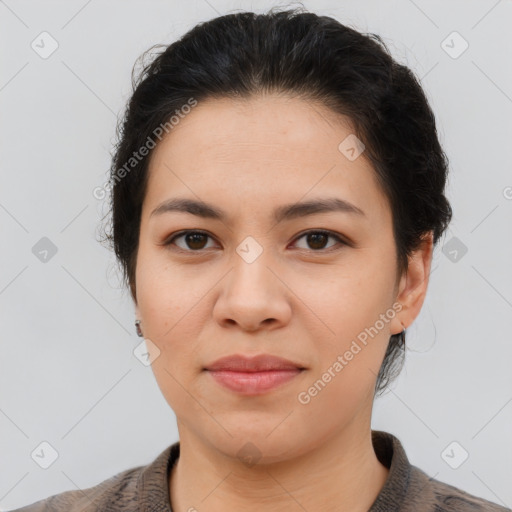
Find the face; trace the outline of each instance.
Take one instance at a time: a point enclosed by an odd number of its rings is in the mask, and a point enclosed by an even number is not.
[[[152,367],[160,389],[176,415],[181,439],[188,436],[233,457],[247,441],[255,444],[264,462],[276,462],[304,452],[348,430],[368,428],[376,379],[391,334],[402,332],[406,309],[397,302],[408,281],[396,275],[396,254],[389,203],[377,184],[374,171],[363,153],[355,159],[350,140],[339,146],[352,132],[349,122],[320,105],[296,98],[269,96],[242,101],[219,99],[199,103],[156,147],[150,160],[148,190],[143,204],[136,272],[136,308],[153,362]],[[233,354],[249,356],[268,354],[289,360],[304,368],[279,385],[263,392],[238,392],[224,386],[205,368],[217,359]],[[180,199],[207,203],[222,215],[218,218],[172,209],[154,212],[163,202]],[[303,203],[321,201],[332,206],[336,200],[353,205],[334,209],[298,207]]]

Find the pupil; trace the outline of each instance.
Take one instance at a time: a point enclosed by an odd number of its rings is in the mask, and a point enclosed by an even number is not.
[[[204,244],[201,244],[201,238],[203,239],[203,243],[206,237],[204,234],[198,233],[189,233],[186,237],[187,243],[191,249],[201,249]],[[199,247],[198,247],[194,245],[197,241],[199,243]]]
[[[327,235],[320,233],[315,233],[313,234],[309,234],[308,237],[308,242],[312,247],[317,249],[323,247],[315,247],[315,241],[320,242],[320,246],[321,246],[325,245],[321,243],[323,240],[324,244],[327,237]],[[309,242],[314,241],[311,243]]]

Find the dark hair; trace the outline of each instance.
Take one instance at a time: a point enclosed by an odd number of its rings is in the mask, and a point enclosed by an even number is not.
[[[352,122],[355,134],[365,145],[364,155],[372,163],[377,179],[391,206],[397,257],[397,276],[407,270],[408,256],[419,247],[425,235],[432,232],[435,245],[451,221],[452,211],[444,192],[448,169],[448,160],[439,143],[434,116],[418,80],[407,67],[396,62],[379,35],[361,33],[329,17],[295,9],[278,12],[272,9],[265,14],[246,12],[225,15],[197,25],[170,46],[155,45],[142,55],[142,70],[134,80],[135,66],[132,71],[132,94],[122,121],[118,123],[117,138],[110,171],[112,230],[106,237],[122,267],[124,284],[129,286],[135,303],[135,276],[142,204],[146,190],[150,153],[134,161],[133,155],[155,137],[155,131],[193,99],[198,101],[215,98],[246,98],[263,93],[278,93],[321,102],[335,113],[347,116]],[[391,336],[375,387],[376,394],[381,393],[402,368],[405,351],[405,332]],[[143,59],[157,47],[165,48],[145,65]]]

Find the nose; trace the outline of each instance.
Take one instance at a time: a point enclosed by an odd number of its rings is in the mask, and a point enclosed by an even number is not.
[[[252,332],[262,329],[276,329],[285,325],[291,320],[290,291],[280,278],[278,269],[262,254],[254,261],[248,262],[235,253],[233,267],[220,283],[221,288],[213,310],[214,319],[224,327],[233,327],[237,326],[241,329]]]

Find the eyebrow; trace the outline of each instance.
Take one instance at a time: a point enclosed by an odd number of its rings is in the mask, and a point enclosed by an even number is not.
[[[319,213],[340,212],[359,215],[364,217],[365,213],[360,208],[345,200],[338,198],[324,198],[285,205],[278,207],[274,210],[273,215],[275,222],[280,222]],[[227,214],[215,206],[206,202],[183,198],[172,198],[161,203],[151,212],[150,217],[170,212],[183,212],[204,218],[218,220],[224,222],[227,220]]]

